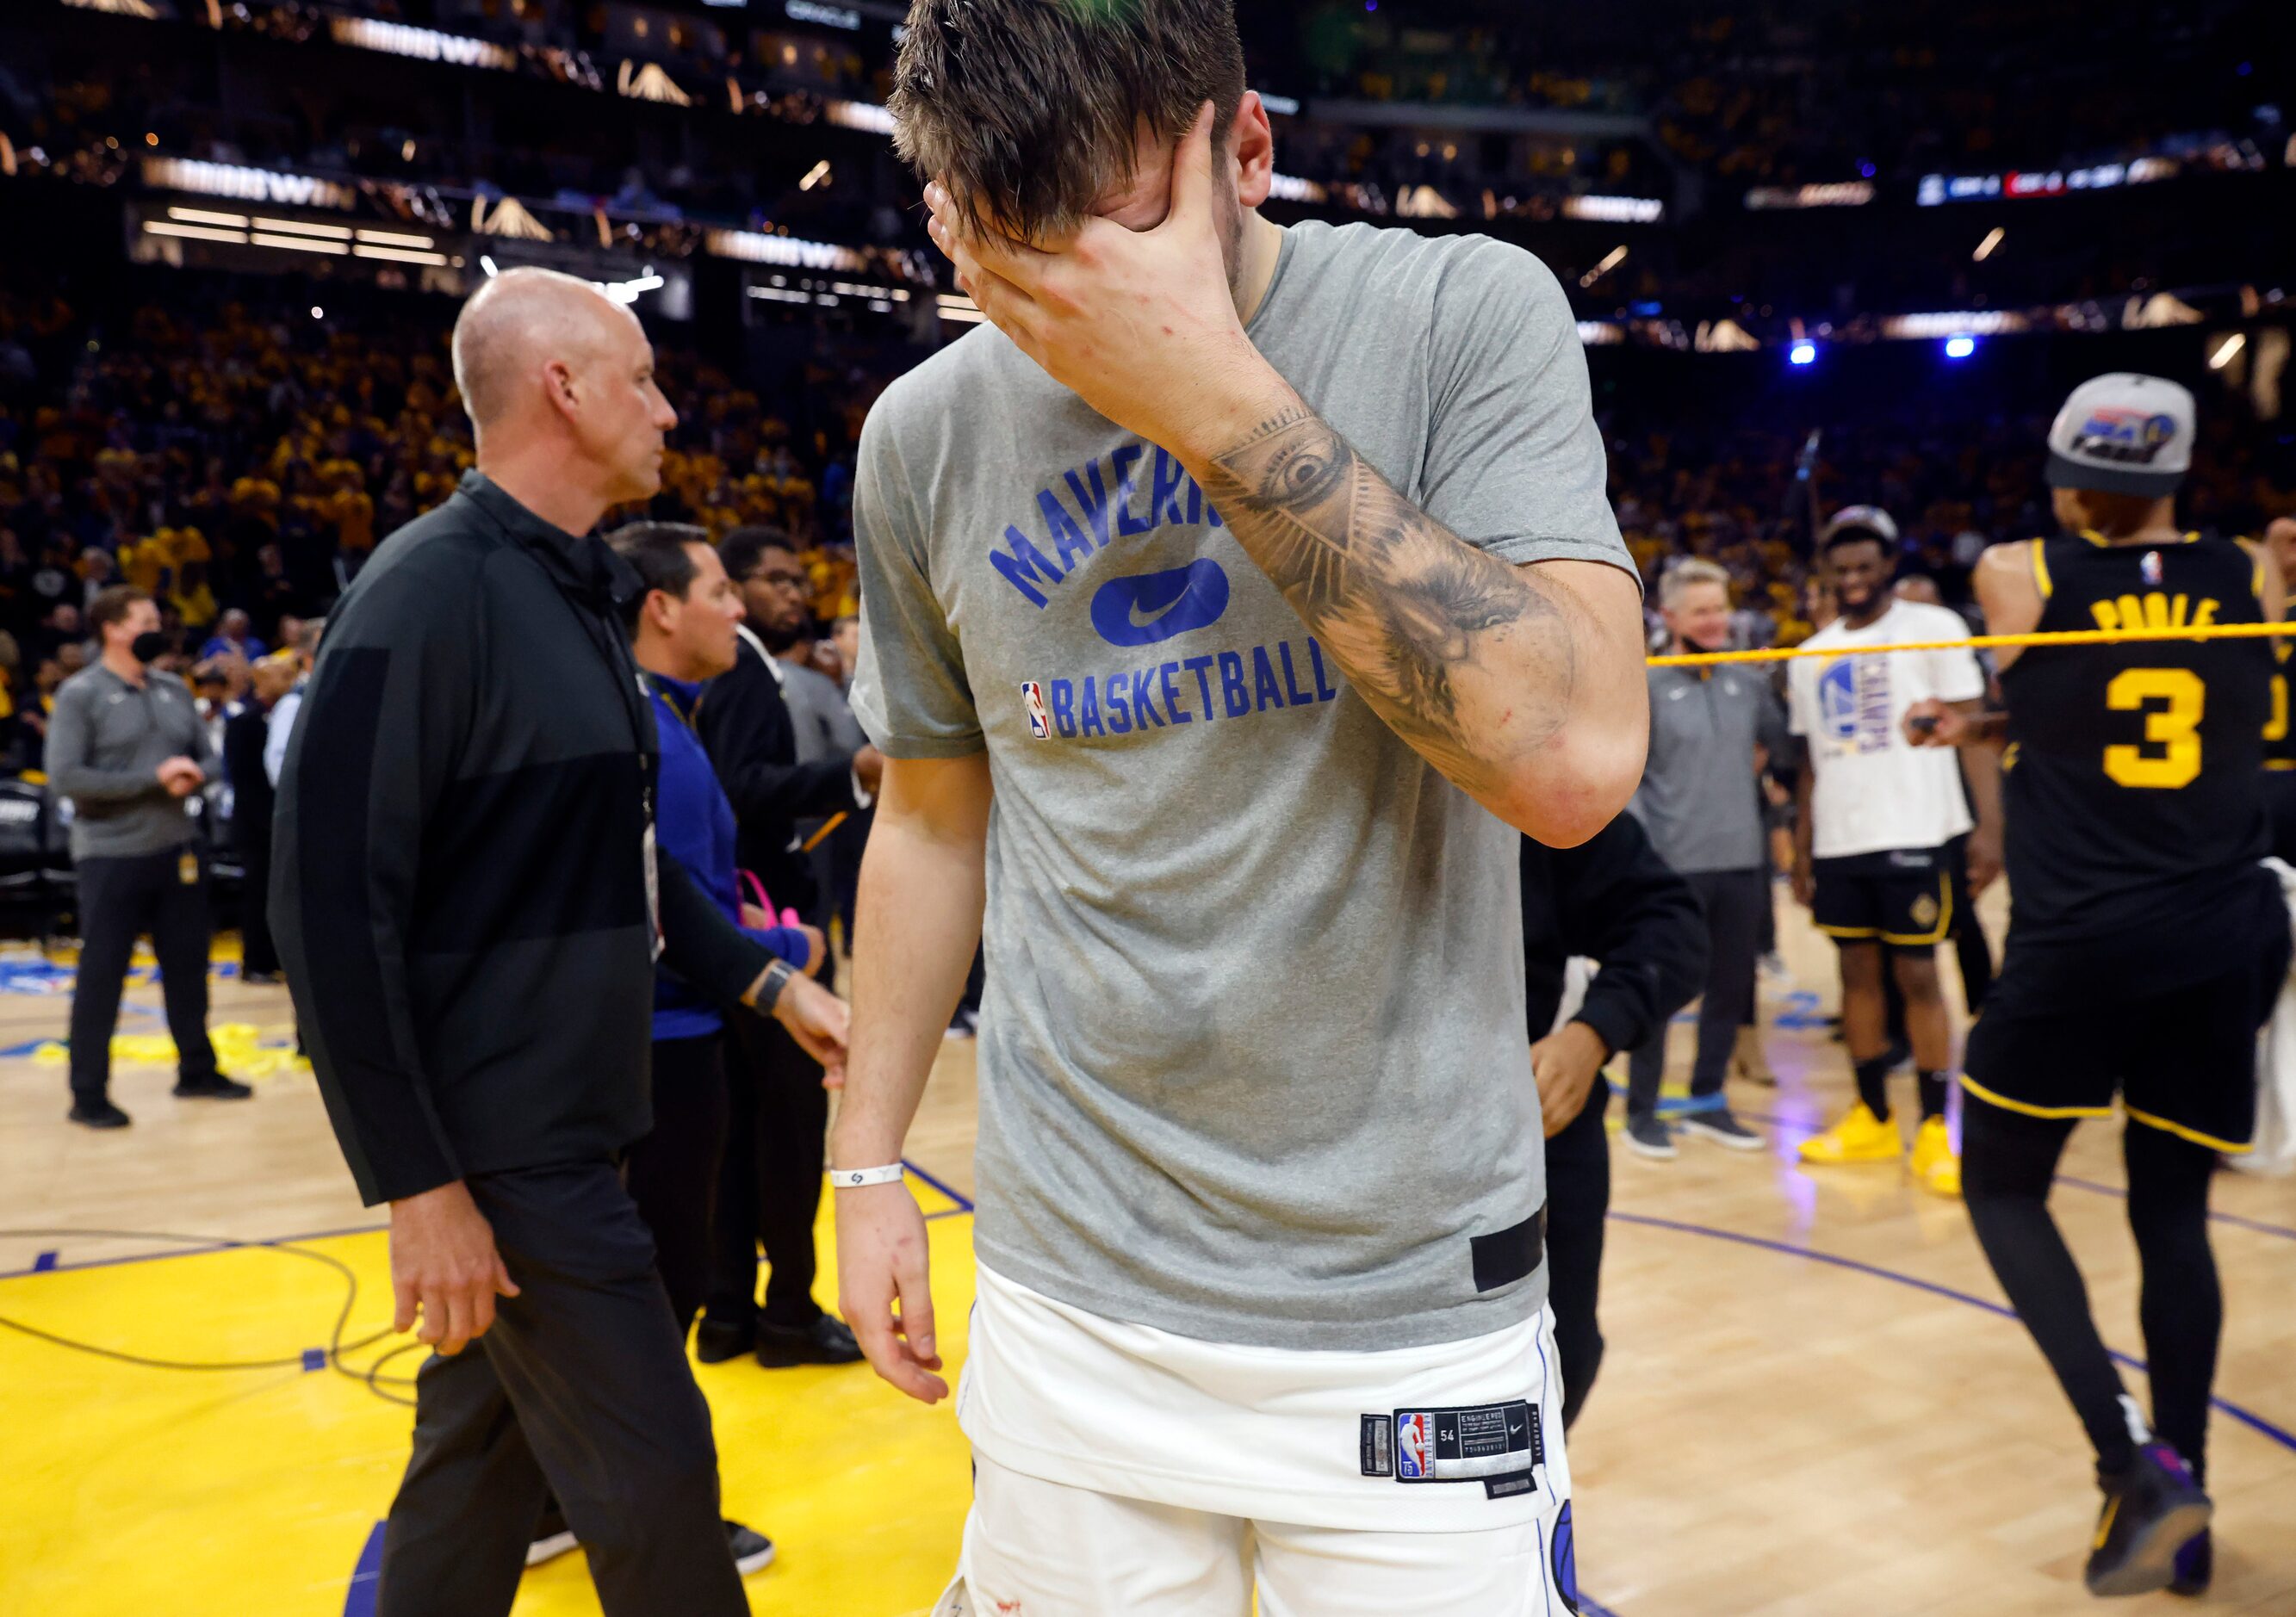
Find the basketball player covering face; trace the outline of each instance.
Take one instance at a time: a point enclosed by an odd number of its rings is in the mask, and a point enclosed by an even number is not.
[[[1570,845],[1598,830],[1630,795],[1646,736],[1637,586],[1604,496],[1604,461],[1567,304],[1542,265],[1490,240],[1263,221],[1273,143],[1223,0],[1145,0],[1122,8],[919,0],[893,98],[903,150],[931,180],[932,233],[990,320],[894,385],[867,422],[855,495],[864,617],[855,710],[890,762],[862,878],[855,1019],[882,1018],[857,1052],[831,1152],[837,1176],[894,1164],[985,916],[988,989],[981,1018],[977,1304],[958,1411],[978,1465],[960,1576],[941,1609],[1063,1616],[1269,1613],[1558,1613],[1572,1608],[1569,1496],[1542,1262],[1541,1132],[1525,1034],[1515,831]],[[919,1210],[898,1182],[837,1191],[843,1309],[880,1375],[925,1401],[943,1395]]]
[[[2204,1590],[2211,1572],[2203,1441],[2223,1308],[2206,1228],[2208,1188],[2218,1156],[2246,1150],[2255,1115],[2254,1038],[2287,968],[2290,926],[2278,883],[2258,862],[2267,845],[2260,781],[2276,658],[2261,639],[2014,648],[2001,654],[2007,713],[1979,721],[1932,710],[1919,742],[2005,747],[2006,866],[2013,899],[2005,968],[1967,1047],[1964,1187],[1972,1224],[1994,1270],[2088,1429],[2106,1499],[2085,1575],[2097,1595]],[[2064,536],[1993,548],[1974,576],[1992,633],[2253,623],[2282,617],[2282,580],[2268,554],[2177,530],[2173,502],[2194,443],[2194,399],[2182,386],[2148,376],[2115,373],[2077,388],[2052,428],[2048,474]],[[2124,1111],[2129,1215],[2143,1270],[2142,1316],[2153,1401],[2150,1425],[2127,1395],[2089,1314],[2081,1278],[2045,1203],[2060,1155],[2080,1118],[2111,1118],[2117,1093]]]

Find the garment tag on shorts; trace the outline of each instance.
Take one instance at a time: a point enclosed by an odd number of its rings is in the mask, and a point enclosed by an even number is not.
[[[187,851],[179,855],[178,876],[180,884],[188,886],[196,886],[199,880],[200,871],[199,860],[196,853]]]
[[[1364,1415],[1362,1421],[1362,1469],[1366,1477],[1393,1477],[1398,1482],[1488,1482],[1492,1498],[1524,1491],[1536,1467],[1547,1464],[1546,1440],[1538,1430],[1538,1406],[1521,1398],[1507,1403],[1483,1403],[1437,1410],[1396,1410],[1390,1415]]]
[[[1397,1411],[1360,1417],[1360,1464],[1363,1475],[1388,1477],[1405,1483],[1485,1482],[1490,1498],[1524,1491],[1533,1485],[1533,1472],[1546,1462],[1538,1406],[1524,1400],[1480,1406]]]

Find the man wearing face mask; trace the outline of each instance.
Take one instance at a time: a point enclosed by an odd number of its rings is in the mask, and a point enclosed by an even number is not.
[[[1705,920],[1710,952],[1691,1085],[1693,1107],[1681,1117],[1681,1131],[1735,1149],[1758,1149],[1762,1139],[1732,1115],[1722,1090],[1740,1029],[1751,1021],[1763,908],[1771,901],[1763,860],[1764,825],[1759,777],[1765,758],[1787,750],[1784,714],[1767,677],[1746,666],[1650,669],[1651,741],[1644,778],[1629,806],[1666,864],[1688,880]],[[1658,592],[1672,655],[1726,649],[1730,622],[1729,575],[1716,563],[1693,558],[1675,565],[1660,579]],[[1656,1114],[1666,1056],[1663,1022],[1630,1058],[1626,1139],[1643,1156],[1665,1161],[1676,1156],[1671,1130]]]
[[[111,585],[91,600],[88,617],[102,647],[100,659],[61,686],[48,725],[46,764],[52,785],[74,807],[70,845],[77,872],[82,948],[70,1019],[71,1121],[94,1129],[121,1129],[131,1119],[109,1098],[109,1046],[135,938],[149,930],[163,981],[167,1020],[179,1054],[178,1098],[241,1099],[252,1090],[220,1074],[205,1028],[209,925],[205,873],[193,805],[214,763],[205,727],[191,692],[180,678],[149,666],[167,650],[158,608],[148,592]]]

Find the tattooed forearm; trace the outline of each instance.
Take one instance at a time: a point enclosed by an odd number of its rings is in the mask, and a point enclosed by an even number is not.
[[[1398,734],[1462,788],[1479,795],[1555,733],[1569,710],[1578,669],[1572,637],[1559,604],[1515,568],[1464,542],[1397,493],[1322,419],[1301,405],[1262,425],[1243,441],[1212,458],[1203,486],[1237,538],[1344,669],[1352,684]]]

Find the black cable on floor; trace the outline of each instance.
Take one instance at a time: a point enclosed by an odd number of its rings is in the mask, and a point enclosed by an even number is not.
[[[386,1401],[411,1407],[414,1401],[385,1389],[414,1386],[414,1377],[381,1376],[382,1366],[408,1352],[426,1350],[427,1344],[412,1341],[389,1351],[363,1371],[343,1363],[343,1357],[398,1333],[387,1327],[346,1343],[343,1335],[358,1298],[359,1284],[352,1267],[332,1255],[286,1241],[249,1241],[162,1232],[78,1229],[0,1229],[0,1238],[42,1239],[113,1239],[169,1243],[219,1250],[262,1248],[299,1256],[327,1266],[341,1276],[347,1290],[324,1353],[328,1366]],[[0,1327],[67,1350],[140,1368],[180,1372],[222,1372],[299,1368],[307,1362],[303,1352],[282,1358],[215,1361],[171,1360],[140,1355],[72,1338],[1,1315]]]

